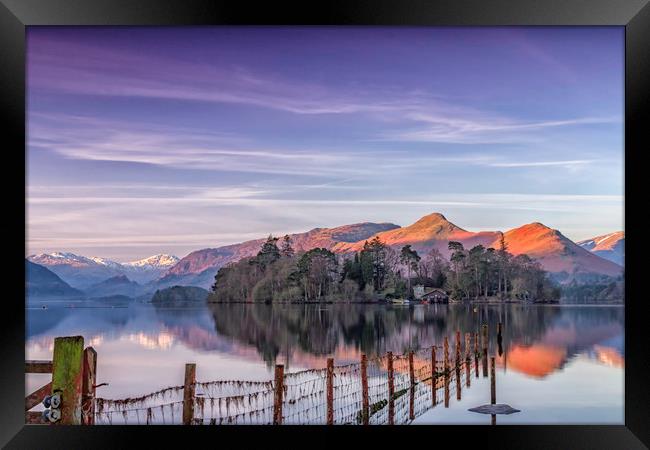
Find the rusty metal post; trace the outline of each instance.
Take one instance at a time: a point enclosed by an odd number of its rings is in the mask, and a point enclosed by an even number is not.
[[[393,357],[393,353],[388,351],[387,358],[388,386],[389,393],[388,397],[388,425],[394,425],[394,380]]]
[[[327,358],[327,377],[326,381],[327,391],[327,425],[333,425],[334,421],[333,402],[333,386],[334,364],[334,358]]]
[[[187,363],[185,367],[183,406],[183,425],[191,425],[193,420],[194,414],[195,387],[196,377],[196,364],[192,363]]]
[[[361,373],[362,395],[362,417],[363,425],[369,425],[369,403],[368,390],[367,367],[367,358],[365,354],[361,354]]]
[[[85,425],[94,425],[95,403],[96,370],[97,366],[97,352],[91,347],[89,347],[84,350],[83,357],[83,369],[82,392],[82,423]]]
[[[273,425],[282,425],[282,406],[283,402],[284,380],[284,366],[280,364],[275,366],[275,376],[274,385],[275,393],[274,397],[273,418]]]
[[[55,338],[54,343],[52,373],[52,393],[60,393],[61,397],[61,419],[55,424],[70,425],[78,425],[82,423],[82,415],[81,411],[82,401],[82,383],[83,361],[83,352],[84,340],[82,336],[74,336],[72,337],[59,337]]]

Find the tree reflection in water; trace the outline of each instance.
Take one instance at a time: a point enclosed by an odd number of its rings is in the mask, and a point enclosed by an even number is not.
[[[407,306],[354,304],[293,304],[229,303],[208,305],[218,334],[232,338],[241,344],[254,347],[269,367],[280,359],[287,362],[298,354],[315,357],[319,360],[328,356],[336,356],[338,363],[355,360],[361,352],[371,357],[391,351],[396,353],[440,344],[444,336],[452,336],[457,329],[463,332],[479,332],[481,324],[487,323],[490,328],[490,351],[498,354],[498,365],[508,366],[509,350],[514,350],[517,357],[523,355],[522,349],[535,350],[537,345],[561,351],[560,359],[552,363],[554,369],[559,369],[571,357],[579,353],[592,350],[595,345],[613,338],[622,337],[624,308],[603,308],[512,305],[480,306],[460,305],[411,305]],[[496,332],[498,322],[503,326],[502,342],[498,343]],[[623,356],[622,343],[614,350]]]

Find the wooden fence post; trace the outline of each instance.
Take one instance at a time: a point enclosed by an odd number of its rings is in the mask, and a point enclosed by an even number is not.
[[[85,425],[94,425],[95,421],[94,415],[95,411],[95,394],[97,359],[97,352],[91,347],[89,347],[84,350],[83,357],[83,369],[82,392],[82,423]]]
[[[456,398],[457,400],[461,400],[461,374],[460,365],[457,364],[455,368],[456,388]]]
[[[484,324],[482,327],[482,351],[483,373],[483,377],[488,377],[488,325]]]
[[[414,351],[409,351],[408,355],[409,371],[410,388],[409,389],[410,398],[409,403],[409,419],[414,421],[415,417],[414,411],[415,391],[415,384],[414,365],[414,361],[413,359],[414,355]]]
[[[497,325],[497,340],[498,352],[499,356],[502,356],[503,352],[503,345],[502,328],[502,324],[500,321]]]
[[[388,351],[387,358],[388,386],[389,393],[388,406],[388,425],[394,425],[394,380],[393,357],[393,353]]]
[[[461,355],[461,333],[457,329],[455,337],[455,366],[456,388],[456,394],[457,400],[461,400],[461,377],[460,373]]]
[[[196,364],[192,363],[185,364],[184,390],[183,409],[183,425],[191,425],[193,420],[194,414],[195,387],[196,377]]]
[[[495,377],[496,373],[495,368],[495,357],[490,357],[491,389],[491,404],[496,404],[496,381]],[[496,415],[492,413],[491,418],[491,424],[496,426]]]
[[[471,333],[465,333],[465,357],[466,379],[466,385],[469,387],[471,383],[471,354],[470,350],[471,342]]]
[[[284,366],[280,364],[275,366],[275,376],[274,387],[275,389],[273,413],[273,425],[282,425],[282,407],[283,401],[284,379]]]
[[[445,335],[443,345],[444,355],[443,365],[444,363],[444,385],[445,407],[448,408],[449,406],[449,394],[450,396],[449,387],[450,376],[449,369],[449,344],[448,339]]]
[[[333,425],[334,421],[333,402],[333,386],[334,364],[334,358],[327,358],[327,381],[326,379],[327,386],[327,425]]]
[[[365,354],[361,354],[361,372],[362,394],[362,417],[363,425],[369,425],[369,404],[368,391],[367,368],[367,358]]]
[[[444,372],[448,374],[449,368],[449,346],[448,339],[445,335],[443,345],[444,355],[443,353],[444,358],[443,362]]]
[[[431,371],[432,401],[432,406],[435,406],[437,401],[437,392],[436,388],[437,380],[436,355],[436,348],[434,344],[431,349],[431,363],[432,367]]]
[[[491,404],[496,404],[496,386],[495,373],[496,375],[495,366],[495,357],[491,357],[490,360],[490,365],[491,387]]]
[[[52,373],[52,394],[59,392],[61,396],[61,419],[55,424],[72,425],[78,425],[82,423],[81,402],[84,340],[82,336],[75,336],[71,337],[59,337],[55,338],[54,343]]]
[[[445,408],[449,408],[450,393],[449,384],[450,380],[450,376],[448,371],[446,371],[444,375],[444,400]]]

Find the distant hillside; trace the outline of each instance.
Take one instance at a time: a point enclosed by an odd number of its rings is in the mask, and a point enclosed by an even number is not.
[[[183,306],[189,303],[204,303],[206,300],[209,294],[207,290],[198,287],[190,286],[174,286],[172,287],[156,291],[151,300],[151,303],[158,306]]]
[[[593,238],[581,241],[577,243],[579,245],[583,248],[599,256],[622,266],[624,265],[625,247],[625,233],[622,231],[618,231],[610,234],[598,236]]]
[[[26,284],[25,282],[26,294],[29,297],[83,297],[83,292],[73,288],[53,272],[42,266],[25,260]]]
[[[86,290],[86,293],[91,296],[97,297],[121,295],[132,297],[139,295],[143,289],[139,284],[130,280],[126,275],[117,275],[119,276],[112,277],[101,282],[93,285]]]
[[[202,249],[191,253],[182,259],[165,273],[156,284],[160,287],[165,287],[178,284],[200,286],[208,288],[214,281],[214,277],[219,268],[231,262],[236,262],[243,258],[255,255],[259,250],[266,238],[259,239],[217,248]],[[319,247],[331,249],[338,243],[359,241],[382,231],[398,228],[400,226],[389,223],[371,223],[367,222],[331,228],[316,228],[304,233],[290,234],[293,246],[297,251]]]

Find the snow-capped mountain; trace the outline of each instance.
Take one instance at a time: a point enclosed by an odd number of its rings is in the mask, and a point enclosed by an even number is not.
[[[164,254],[158,254],[147,258],[131,262],[124,263],[123,266],[142,269],[166,269],[171,267],[177,263],[181,259],[175,256]]]
[[[158,278],[171,267],[179,261],[179,257],[163,254],[159,254],[140,260],[122,263],[99,257],[88,257],[66,252],[54,252],[29,256],[27,259],[32,262],[48,268],[71,286],[82,289],[86,289],[110,278],[125,275],[131,280],[141,284],[145,284]]]
[[[579,242],[577,244],[589,251],[603,258],[607,259],[620,265],[624,265],[625,243],[625,234],[623,231],[619,231],[599,236]]]

